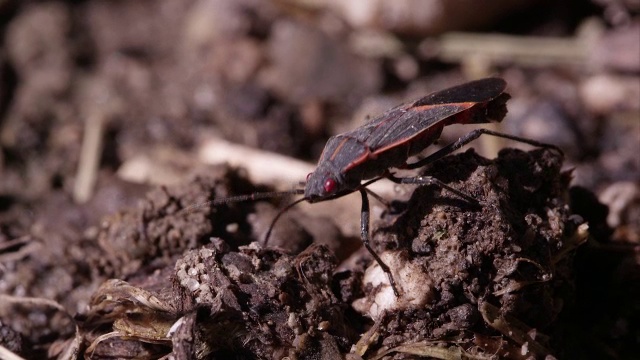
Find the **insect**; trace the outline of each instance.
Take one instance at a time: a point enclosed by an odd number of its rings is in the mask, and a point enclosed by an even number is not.
[[[540,147],[554,148],[562,153],[556,146],[485,129],[477,129],[424,158],[411,164],[407,162],[410,157],[421,152],[437,140],[446,126],[454,124],[478,124],[502,121],[507,112],[506,103],[511,96],[504,92],[507,83],[501,78],[485,78],[433,93],[412,102],[397,106],[370,120],[362,126],[351,131],[333,136],[327,142],[315,170],[308,175],[303,189],[284,192],[261,193],[218,200],[214,204],[270,198],[287,194],[304,194],[303,198],[297,200],[286,207],[273,219],[265,238],[265,245],[274,226],[282,213],[302,201],[313,203],[335,199],[357,191],[361,194],[362,201],[361,214],[361,236],[364,246],[388,277],[395,295],[400,296],[391,271],[371,247],[369,234],[370,212],[368,194],[378,197],[368,190],[367,186],[382,179],[388,179],[399,184],[437,185],[473,204],[478,204],[477,200],[468,195],[453,188],[430,176],[407,177],[403,178],[394,176],[390,168],[416,169],[431,163],[449,154],[485,134],[508,139]]]

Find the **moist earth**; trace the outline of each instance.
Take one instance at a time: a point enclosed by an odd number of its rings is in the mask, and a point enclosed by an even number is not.
[[[253,235],[247,229],[248,217],[262,216],[251,202],[214,206],[206,201],[253,188],[236,171],[220,169],[212,178],[198,178],[186,186],[154,188],[139,206],[105,218],[96,238],[101,255],[99,270],[94,275],[106,279],[90,298],[89,309],[74,317],[78,328],[75,337],[67,326],[68,344],[57,348],[75,347],[91,358],[136,357],[159,357],[172,353],[175,358],[263,358],[334,359],[348,354],[354,358],[388,354],[395,359],[432,351],[462,352],[478,356],[518,356],[539,358],[560,354],[562,347],[545,334],[555,329],[560,311],[573,302],[575,283],[572,267],[574,250],[586,239],[587,233],[581,217],[573,215],[568,200],[570,173],[562,170],[563,156],[554,148],[528,151],[505,149],[492,161],[470,151],[441,159],[424,171],[479,201],[472,203],[436,186],[418,187],[399,214],[391,209],[375,222],[373,243],[399,285],[400,297],[395,298],[385,275],[365,252],[346,269],[336,272],[339,260],[325,245],[312,245],[297,253],[260,245],[261,241],[247,242]]]

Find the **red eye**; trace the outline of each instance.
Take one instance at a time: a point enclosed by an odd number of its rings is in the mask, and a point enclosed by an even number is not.
[[[333,193],[336,188],[336,181],[332,178],[327,178],[324,184],[324,189],[326,193]]]

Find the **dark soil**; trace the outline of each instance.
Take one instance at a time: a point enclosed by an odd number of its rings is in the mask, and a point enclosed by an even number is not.
[[[428,2],[359,3],[369,9],[356,15],[346,3],[242,0],[30,1],[0,0],[0,359],[63,359],[414,359],[418,358],[593,359],[635,359],[640,345],[640,84],[640,9],[635,1],[496,1],[482,11]],[[315,163],[328,137],[352,129],[394,105],[467,80],[498,75],[508,82],[508,114],[499,131],[558,145],[561,149],[495,150],[503,145],[481,137],[468,148],[419,170],[478,200],[473,203],[437,186],[401,186],[383,195],[389,207],[372,200],[372,246],[390,268],[400,296],[394,296],[387,276],[360,245],[358,203],[349,213],[329,202],[283,213],[267,247],[263,241],[270,222],[291,199],[211,203],[229,196],[269,191],[283,184],[260,182],[249,156],[238,167],[208,163],[201,151],[206,144],[223,138],[268,155],[274,152]],[[291,182],[287,169],[275,158],[256,172]],[[451,126],[428,153],[470,131],[469,127]],[[472,40],[448,35],[450,31],[468,31],[481,36]],[[519,53],[519,43],[540,46],[535,55]],[[533,38],[564,43],[524,43]],[[515,44],[493,34],[516,36]],[[456,45],[474,49],[456,55]],[[327,206],[322,217],[313,208]]]

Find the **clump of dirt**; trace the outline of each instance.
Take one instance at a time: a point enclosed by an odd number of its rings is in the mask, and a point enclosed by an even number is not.
[[[471,151],[435,162],[424,172],[478,199],[481,206],[471,204],[440,188],[433,186],[418,188],[408,203],[406,212],[390,225],[380,228],[375,235],[375,241],[383,251],[380,256],[390,266],[401,293],[400,299],[394,297],[385,275],[376,264],[371,266],[364,275],[366,297],[354,301],[354,308],[377,321],[378,340],[369,345],[370,349],[391,348],[438,339],[432,346],[456,344],[459,348],[476,354],[510,356],[516,351],[523,355],[541,357],[552,354],[552,345],[544,335],[534,335],[531,331],[549,329],[565,305],[571,302],[574,285],[571,252],[586,240],[587,233],[580,217],[572,217],[568,201],[569,174],[561,171],[563,157],[554,149],[543,149],[530,152],[508,149],[502,151],[495,160],[488,160]],[[502,333],[507,342],[503,347],[497,340],[479,340]]]
[[[174,355],[177,359],[225,358],[268,359],[287,357],[302,359],[334,359],[349,354],[366,358],[396,353],[396,358],[404,358],[402,353],[430,355],[442,352],[541,357],[554,354],[554,345],[543,332],[551,328],[565,305],[573,302],[572,252],[586,239],[587,230],[580,217],[572,216],[567,200],[570,174],[562,171],[562,155],[552,148],[532,151],[503,150],[495,160],[484,159],[472,151],[440,159],[424,172],[480,200],[474,205],[434,186],[417,188],[400,217],[387,215],[374,237],[382,259],[390,266],[401,293],[396,299],[385,275],[375,263],[364,271],[366,253],[347,270],[336,273],[337,258],[325,245],[313,245],[295,255],[253,243],[244,245],[211,223],[242,223],[253,208],[214,208],[209,205],[195,207],[192,213],[184,214],[188,205],[208,200],[225,181],[197,181],[183,192],[161,188],[151,193],[142,210],[128,215],[136,219],[146,214],[145,222],[112,221],[100,238],[117,249],[119,234],[138,234],[157,225],[164,236],[148,236],[140,241],[126,242],[133,250],[125,251],[126,245],[107,258],[138,265],[127,270],[129,281],[110,279],[94,293],[87,313],[77,318],[80,325],[78,348],[97,358]],[[154,260],[153,273],[143,267],[155,256],[165,261]]]
[[[246,214],[252,211],[253,204],[248,202],[214,206],[212,200],[225,197],[237,193],[251,193],[257,189],[236,171],[221,167],[204,177],[197,177],[186,186],[166,187],[162,186],[151,191],[136,209],[122,211],[103,219],[97,238],[98,242],[106,254],[100,266],[103,272],[112,276],[121,277],[136,273],[139,268],[152,262],[160,263],[162,259],[166,260],[209,242],[210,236],[223,236],[236,245],[248,243],[249,229],[246,219]],[[227,224],[237,224],[234,234],[228,233]]]
[[[255,243],[235,251],[221,239],[215,238],[210,244],[184,253],[177,261],[173,270],[158,278],[156,286],[163,284],[155,293],[117,280],[108,281],[94,295],[83,328],[105,330],[97,326],[105,323],[114,325],[110,338],[97,331],[88,331],[87,338],[92,341],[87,350],[96,358],[110,358],[124,355],[123,349],[128,349],[126,356],[156,356],[172,352],[176,359],[226,358],[233,355],[237,358],[295,358],[334,359],[347,352],[355,337],[343,314],[347,305],[340,302],[331,290],[332,275],[337,261],[325,246],[312,246],[295,257],[276,250],[263,249]],[[155,288],[148,282],[144,288]]]

